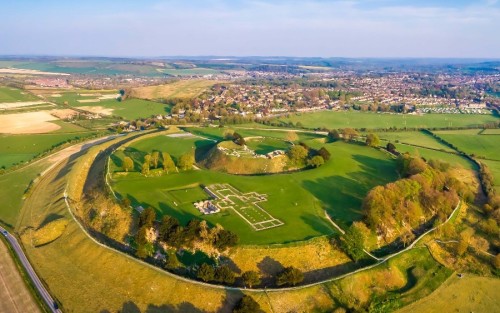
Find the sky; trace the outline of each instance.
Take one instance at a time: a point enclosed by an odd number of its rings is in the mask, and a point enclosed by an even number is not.
[[[0,55],[112,56],[135,57],[180,56],[286,56],[311,57],[404,57],[471,58],[500,58],[500,0],[444,0],[440,1],[422,0],[273,0],[162,0],[105,0],[67,1],[45,0],[0,0],[3,15],[0,21]]]

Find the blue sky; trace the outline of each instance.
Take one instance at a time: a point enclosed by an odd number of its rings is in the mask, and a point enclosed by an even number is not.
[[[500,58],[500,0],[444,0],[440,1],[422,0],[308,0],[296,1],[274,0],[216,0],[196,1],[166,0],[162,1],[142,0],[107,1],[103,0],[70,1],[0,0],[3,13],[0,22],[0,55],[19,54],[119,56],[171,56],[186,55],[277,56],[368,57],[415,57]]]

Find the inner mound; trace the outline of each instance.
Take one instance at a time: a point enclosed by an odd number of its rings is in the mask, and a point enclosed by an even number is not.
[[[209,150],[205,157],[198,163],[209,169],[234,174],[245,175],[268,174],[272,174],[298,170],[304,166],[293,165],[287,154],[287,150],[293,145],[285,140],[257,137],[246,137],[242,143],[237,143],[232,140],[222,141]]]

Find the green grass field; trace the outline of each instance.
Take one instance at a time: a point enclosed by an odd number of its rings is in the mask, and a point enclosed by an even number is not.
[[[249,127],[255,127],[260,129],[247,129],[247,127],[243,128],[243,126],[235,126],[233,127],[229,126],[222,128],[215,127],[193,128],[186,128],[186,130],[196,135],[197,135],[215,140],[220,141],[224,140],[224,131],[228,130],[232,130],[238,133],[244,137],[252,137],[259,136],[266,137],[269,141],[273,138],[281,139],[285,139],[289,130],[284,129],[283,131],[279,130],[267,130],[266,127],[260,127],[260,125],[252,125]],[[299,141],[307,141],[315,139],[321,139],[326,137],[318,134],[310,133],[306,133],[296,132],[299,137]],[[273,145],[277,144],[273,141]]]
[[[0,86],[0,103],[22,102],[25,101],[34,101],[41,100],[29,92],[14,88],[10,87]]]
[[[446,145],[440,142],[430,135],[423,132],[417,131],[402,131],[400,132],[378,132],[376,133],[381,140],[396,143],[396,142],[422,146],[424,147],[446,151],[454,152],[454,150],[450,148]],[[387,143],[383,142],[384,146]]]
[[[134,166],[136,171],[140,171],[146,154],[150,154],[154,151],[159,151],[161,156],[161,152],[168,152],[171,156],[175,163],[182,154],[196,149],[198,151],[206,149],[212,146],[215,142],[193,136],[176,138],[165,135],[160,135],[154,137],[145,139],[132,143],[125,148],[117,151],[110,157],[114,160],[112,170],[116,170],[121,171],[123,157],[126,155],[130,157],[134,160]]]
[[[185,222],[194,217],[200,218],[201,214],[191,203],[175,206],[170,205],[164,191],[199,184],[205,185],[227,183],[244,192],[255,192],[268,195],[268,201],[262,203],[262,207],[275,218],[283,221],[285,225],[260,232],[256,232],[234,212],[227,210],[218,214],[203,217],[212,225],[219,223],[228,229],[238,232],[242,244],[264,244],[296,241],[334,232],[329,223],[324,217],[324,209],[341,224],[345,225],[361,218],[361,202],[370,188],[396,179],[395,162],[383,153],[368,147],[339,142],[325,145],[332,155],[332,159],[321,168],[289,174],[280,174],[264,176],[239,176],[206,170],[195,170],[156,177],[144,177],[136,173],[114,175],[114,190],[122,196],[130,198],[135,205],[150,206],[154,207],[161,213],[172,215]],[[185,144],[183,139],[161,136],[134,143],[130,148],[143,149],[149,152],[147,147],[159,147],[157,140],[172,141],[171,145],[165,144],[165,150],[175,156],[192,149],[192,139]],[[123,156],[119,152],[112,158],[115,169],[121,166],[120,161]],[[319,146],[313,139],[308,144]]]
[[[62,105],[66,102],[71,106],[78,107],[82,107],[86,106],[93,107],[101,107],[113,110],[111,115],[120,116],[126,119],[136,119],[142,117],[148,117],[159,114],[167,114],[170,110],[170,106],[157,102],[139,99],[130,99],[120,102],[114,99],[98,100],[99,95],[112,95],[117,94],[117,91],[81,91],[77,92],[66,92],[61,94],[61,97],[50,98],[55,102]],[[91,100],[95,100],[95,102],[79,102],[79,101]],[[93,96],[82,96],[78,94],[89,94]],[[95,96],[91,94],[96,94]]]
[[[265,154],[279,149],[281,150],[285,150],[289,148],[290,144],[283,140],[272,138],[255,138],[257,139],[246,140],[246,144],[249,148],[253,150],[258,154]]]
[[[96,133],[91,131],[68,133],[60,133],[59,131],[52,133],[42,134],[0,135],[0,167],[8,168],[12,165],[27,162],[41,153],[50,149],[62,143],[69,141],[94,135]],[[64,123],[68,125],[66,130],[71,129],[75,130],[77,128],[72,128],[73,125]]]
[[[466,169],[476,170],[476,166],[471,161],[464,157],[457,154],[455,154],[439,151],[418,147],[402,144],[395,143],[395,145],[398,151],[402,153],[407,152],[413,155],[419,155],[427,160],[431,159],[444,161],[454,166],[460,166]]]
[[[307,113],[290,115],[290,118],[280,118],[279,121],[296,123],[301,122],[304,127],[313,128],[325,127],[329,129],[334,128],[387,128],[392,127],[401,128],[408,127],[431,128],[435,127],[440,128],[451,127],[471,127],[490,122],[498,122],[499,118],[492,115],[445,114],[426,114],[422,116],[415,115],[387,114],[364,112],[339,112],[325,111],[327,112]]]
[[[469,154],[473,154],[479,157],[500,161],[500,135],[479,135],[477,130],[476,134],[466,131],[447,131],[441,132],[437,132],[435,132],[438,136],[457,147],[461,150]]]

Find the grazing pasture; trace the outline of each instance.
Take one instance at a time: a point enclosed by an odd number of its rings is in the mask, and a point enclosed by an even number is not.
[[[28,135],[24,134],[16,135],[12,135],[0,134],[0,168],[3,167],[8,168],[13,165],[30,161],[32,159],[38,155],[60,144],[73,140],[91,136],[96,133],[91,131],[85,131],[87,132],[69,133],[32,134]]]
[[[400,114],[378,113],[349,111],[343,112],[323,111],[323,112],[292,114],[287,117],[278,118],[277,121],[285,123],[291,122],[295,124],[299,121],[304,127],[313,128],[319,128],[324,127],[329,129],[336,128],[388,128],[392,127],[401,128],[407,127],[428,128],[465,127],[476,127],[491,122],[498,122],[498,117],[491,115],[457,114],[434,114],[416,115]]]
[[[110,91],[88,91],[68,92],[58,93],[62,96],[53,98],[53,101],[61,105],[65,104],[95,113],[99,113],[105,115],[110,115],[119,116],[128,119],[136,119],[142,117],[149,117],[153,115],[166,114],[170,111],[170,106],[161,103],[139,99],[128,99],[124,101],[119,101],[114,98],[117,97],[117,91]]]
[[[399,132],[378,132],[376,133],[382,141],[382,145],[386,145],[386,141],[394,143],[400,143],[407,144],[416,145],[428,148],[451,152],[454,152],[454,150],[446,145],[442,143],[430,135],[420,131],[401,131]]]
[[[27,91],[11,87],[1,86],[0,87],[0,104],[3,103],[26,102],[33,102],[41,100],[34,95]]]
[[[479,157],[500,161],[500,135],[486,135],[478,134],[478,131],[474,134],[462,131],[457,131],[435,132],[439,137],[452,144],[461,150],[469,154],[473,154]]]

